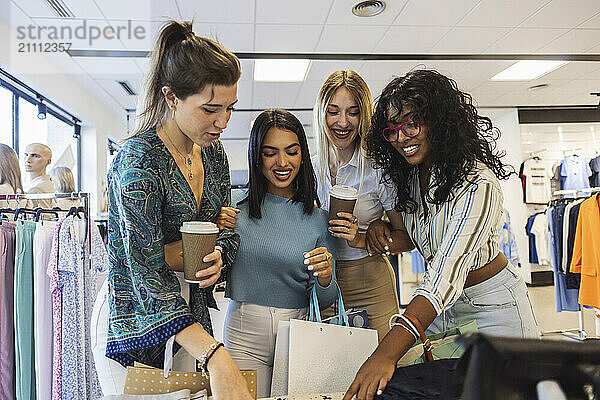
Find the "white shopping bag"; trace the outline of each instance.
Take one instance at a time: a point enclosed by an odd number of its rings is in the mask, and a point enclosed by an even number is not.
[[[313,287],[309,304],[309,321],[293,319],[288,322],[280,322],[277,334],[271,392],[271,396],[298,395],[307,394],[345,392],[351,383],[360,367],[378,346],[377,330],[349,327],[340,291],[338,287],[338,308],[340,312],[339,325],[322,323],[315,288]]]

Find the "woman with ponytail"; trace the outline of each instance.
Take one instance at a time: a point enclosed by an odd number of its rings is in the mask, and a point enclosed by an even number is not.
[[[191,24],[171,21],[162,28],[150,61],[151,69],[146,78],[145,97],[136,132],[125,143],[113,161],[108,175],[109,195],[109,275],[95,303],[92,330],[92,346],[97,370],[104,395],[122,393],[125,382],[126,366],[138,362],[160,368],[169,368],[171,359],[173,370],[195,370],[197,360],[210,372],[212,393],[215,399],[250,399],[245,381],[228,353],[212,336],[212,329],[208,307],[217,307],[211,289],[235,257],[240,238],[231,229],[219,232],[214,251],[203,259],[212,266],[196,274],[201,283],[187,284],[183,279],[183,266],[180,228],[185,221],[213,221],[222,206],[230,205],[230,183],[228,161],[219,137],[226,127],[237,99],[237,83],[241,75],[240,61],[230,52],[214,41],[194,35]]]

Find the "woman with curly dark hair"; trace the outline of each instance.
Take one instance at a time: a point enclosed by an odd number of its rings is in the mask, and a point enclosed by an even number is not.
[[[356,394],[361,399],[369,399],[384,389],[401,358],[426,328],[428,336],[475,320],[479,332],[494,335],[525,337],[537,337],[537,329],[525,284],[516,269],[500,251],[497,234],[502,212],[503,195],[498,179],[507,179],[513,171],[500,160],[503,155],[494,148],[499,133],[489,118],[479,115],[470,95],[459,90],[456,82],[432,70],[415,70],[390,82],[383,91],[377,103],[370,131],[366,139],[367,155],[383,172],[383,179],[391,182],[396,190],[395,210],[386,212],[391,223],[377,220],[370,225],[363,245],[369,253],[403,252],[417,248],[427,262],[423,283],[417,289],[404,314],[395,316],[389,321],[392,328],[372,355],[359,370],[344,399],[349,399]]]

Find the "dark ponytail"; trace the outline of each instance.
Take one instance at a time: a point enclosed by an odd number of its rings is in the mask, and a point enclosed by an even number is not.
[[[235,55],[213,40],[196,36],[193,31],[191,22],[169,21],[162,27],[153,51],[150,56],[150,69],[145,80],[143,101],[137,127],[134,134],[138,134],[146,131],[161,123],[168,114],[168,107],[162,92],[162,86],[168,86],[177,97],[183,100],[191,95],[199,93],[208,85],[230,86],[235,84],[241,76],[241,69],[239,61]]]

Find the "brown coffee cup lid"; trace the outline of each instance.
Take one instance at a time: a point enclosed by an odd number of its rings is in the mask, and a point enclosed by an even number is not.
[[[182,227],[180,228],[180,232],[184,233],[201,234],[211,234],[219,232],[218,226],[212,222],[194,221],[189,221],[183,223]]]
[[[354,187],[343,185],[334,185],[330,191],[330,195],[339,199],[348,200],[353,200],[357,199],[358,195],[358,190]]]

